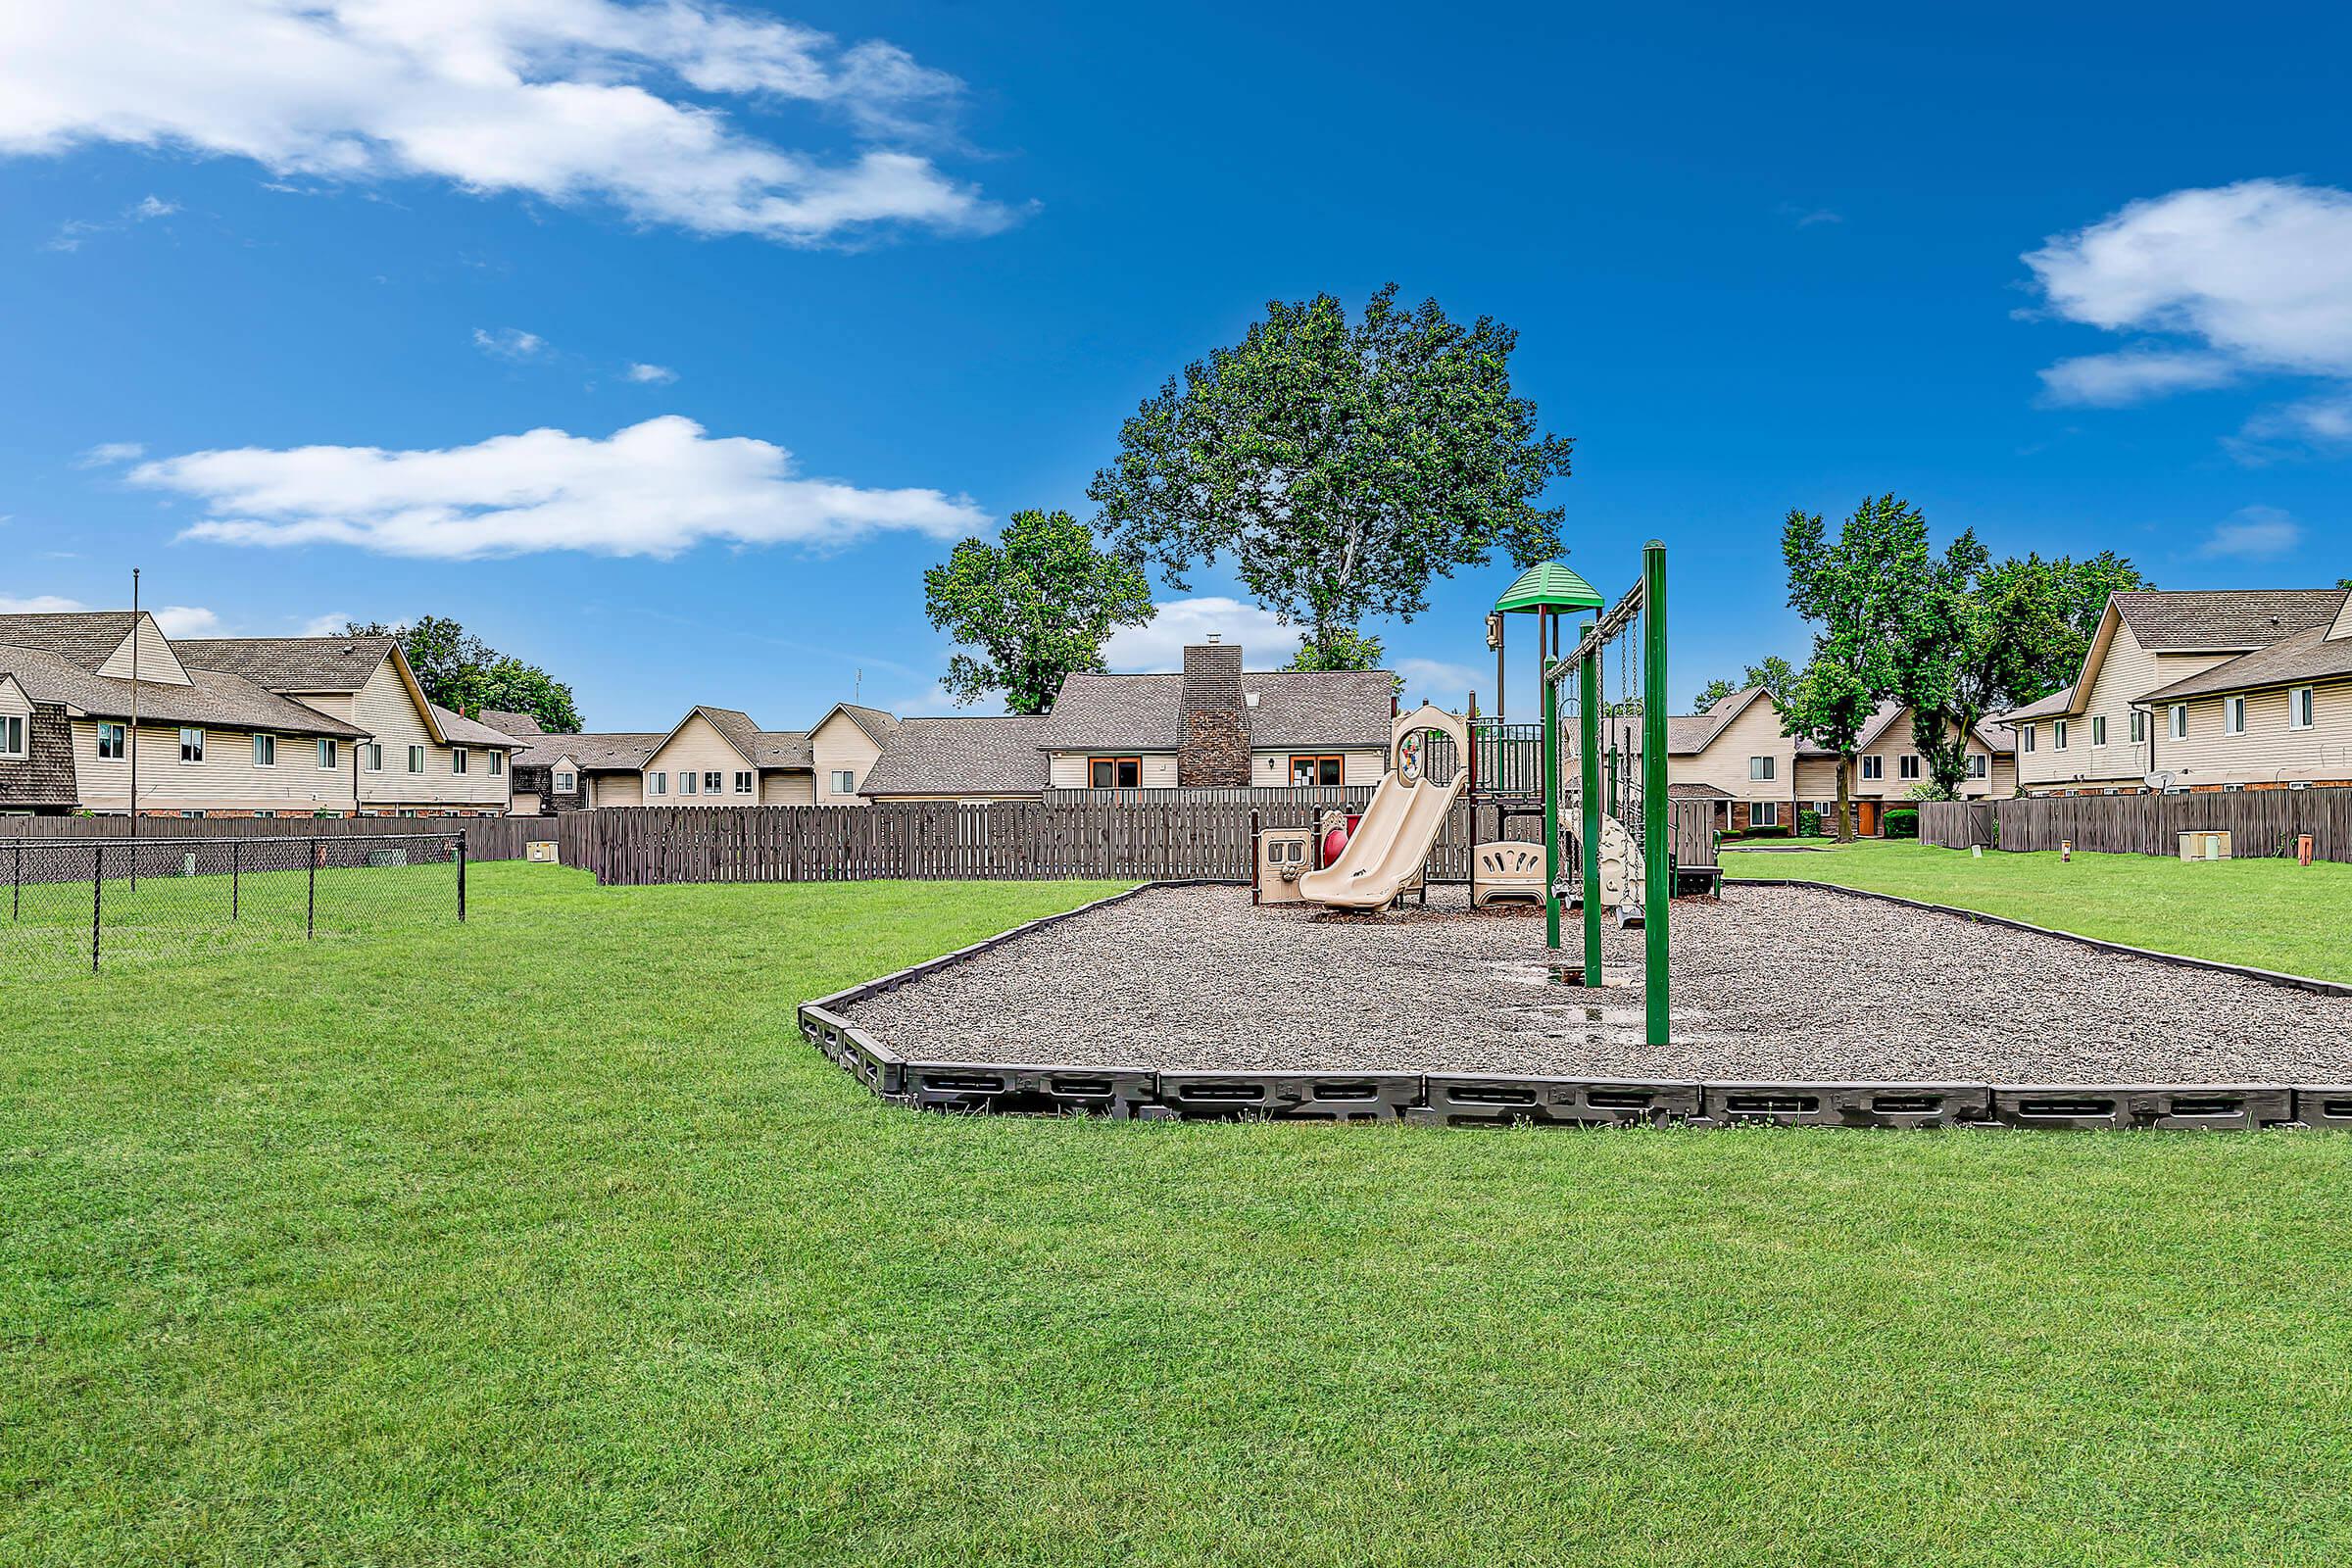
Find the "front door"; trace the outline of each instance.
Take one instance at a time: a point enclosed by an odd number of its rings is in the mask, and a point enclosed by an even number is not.
[[[1874,801],[1855,802],[1856,817],[1856,833],[1861,836],[1879,836],[1881,804]]]

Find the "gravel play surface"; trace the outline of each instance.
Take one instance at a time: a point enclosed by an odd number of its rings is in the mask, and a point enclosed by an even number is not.
[[[921,1059],[1249,1069],[1485,1070],[1566,1075],[1767,1080],[2177,1083],[2352,1081],[2352,999],[2318,996],[2229,975],[2109,956],[2078,944],[1809,889],[1733,887],[1721,901],[1679,901],[1674,911],[1676,1047],[1660,1054],[1641,1043],[1642,992],[1630,984],[1592,992],[1549,983],[1540,913],[1469,913],[1460,889],[1433,889],[1429,908],[1370,917],[1331,915],[1299,906],[1252,906],[1246,889],[1158,889],[1055,925],[851,1009],[854,1019],[905,1056]],[[1636,960],[1641,932],[1610,932],[1609,962]]]

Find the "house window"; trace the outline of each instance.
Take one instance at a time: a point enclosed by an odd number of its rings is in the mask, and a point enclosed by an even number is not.
[[[1968,776],[1977,779],[1985,779],[1988,775],[1989,757],[1980,754],[1971,756],[1968,760]]]
[[[365,771],[371,772],[381,772],[383,764],[383,750],[380,743],[369,742],[364,745],[362,760]]]
[[[1751,803],[1749,807],[1749,823],[1752,828],[1771,828],[1779,826],[1778,802],[1766,801]]]
[[[454,774],[464,774],[469,772],[469,752],[465,749],[454,749],[452,755],[452,770]]]
[[[2053,750],[2062,751],[2068,749],[2068,734],[2069,724],[2067,719],[2055,719],[2052,724]]]
[[[503,776],[506,770],[506,753],[494,750],[488,753],[488,771],[493,776]]]
[[[2171,738],[2177,740],[2186,739],[2188,732],[2188,710],[2186,704],[2174,704],[2168,710],[2168,730]]]
[[[1876,755],[1865,755],[1860,760],[1861,777],[1865,780],[1881,780],[1884,776],[1884,758]]]
[[[1294,786],[1339,786],[1343,777],[1343,759],[1337,756],[1292,756],[1289,760],[1289,773]]]
[[[339,765],[339,742],[330,738],[319,738],[317,743],[317,758],[318,767],[322,769],[333,769]]]
[[[2034,753],[2036,749],[2036,734],[2037,726],[2031,724],[2023,726],[2020,732],[2023,753]]]
[[[665,772],[654,772],[649,777],[650,793],[657,796],[666,795],[667,791],[667,778]]]
[[[1898,760],[1899,777],[1906,781],[1913,781],[1921,778],[1922,759],[1916,754],[1902,756]]]
[[[2245,733],[2246,699],[2241,696],[2232,696],[2225,699],[2225,730],[2227,734],[2241,735]]]
[[[749,795],[755,792],[755,773],[750,770],[736,770],[733,776],[734,793],[741,795]]]
[[[2091,720],[2091,739],[2094,747],[2104,746],[2107,741],[2107,719],[2105,715],[2094,715]]]
[[[2130,735],[2132,744],[2136,745],[2144,744],[2146,737],[2146,729],[2147,713],[2140,710],[2133,710],[2130,716]]]
[[[568,794],[575,790],[575,775],[567,771],[558,771],[554,776],[554,788],[557,793]]]
[[[2314,726],[2314,689],[2310,686],[2290,688],[2288,695],[2289,728],[2306,729]]]
[[[420,745],[413,745],[408,748],[407,759],[407,771],[413,774],[421,774],[424,770],[425,749]]]
[[[101,721],[97,727],[97,755],[100,760],[121,760],[125,757],[126,735],[125,727],[122,723]]]
[[[1089,786],[1096,788],[1127,788],[1140,786],[1141,758],[1095,757],[1088,760]]]
[[[1776,775],[1776,758],[1769,756],[1756,756],[1750,758],[1750,781],[1772,781]]]
[[[678,793],[683,796],[697,795],[699,786],[699,774],[690,770],[681,770],[678,775]]]
[[[21,757],[25,755],[24,720],[22,715],[0,715],[0,756]]]
[[[842,769],[830,771],[830,792],[836,795],[849,795],[856,792],[856,779],[854,770]]]
[[[713,795],[721,793],[724,781],[722,773],[716,770],[705,771],[703,776],[705,793]]]
[[[199,763],[204,762],[206,733],[201,727],[181,727],[178,732],[179,759],[182,762]]]
[[[254,762],[257,767],[275,766],[275,736],[268,734],[256,734],[252,737],[253,745]]]

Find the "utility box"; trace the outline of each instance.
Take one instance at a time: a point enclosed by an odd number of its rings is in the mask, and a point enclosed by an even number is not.
[[[558,863],[559,858],[557,843],[552,841],[533,841],[526,844],[526,858],[528,862],[546,864]]]
[[[1256,893],[1259,903],[1298,902],[1301,899],[1297,879],[1313,867],[1308,855],[1317,831],[1310,827],[1262,828],[1257,839]]]
[[[2231,834],[2230,830],[2182,832],[2179,834],[2179,858],[2183,861],[2212,860],[2226,860],[2231,858]]]

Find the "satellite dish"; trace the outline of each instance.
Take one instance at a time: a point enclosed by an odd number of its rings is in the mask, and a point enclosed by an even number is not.
[[[2162,792],[2171,792],[2176,775],[2169,771],[2159,771],[2145,775],[2144,782],[2149,788]]]

